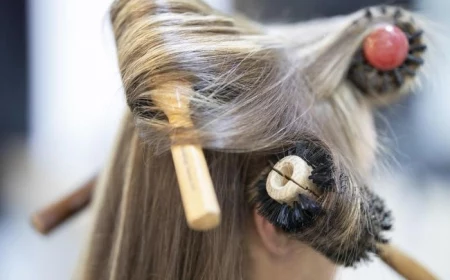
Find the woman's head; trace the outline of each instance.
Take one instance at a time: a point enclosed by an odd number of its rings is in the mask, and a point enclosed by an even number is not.
[[[380,88],[364,91],[354,83],[352,60],[364,37],[380,22],[394,22],[396,9],[389,7],[387,13],[373,7],[370,18],[363,11],[346,17],[320,21],[313,25],[265,26],[220,14],[199,1],[177,0],[156,1],[144,0],[119,0],[112,5],[111,18],[116,38],[120,69],[129,108],[110,165],[105,169],[96,198],[95,208],[96,218],[87,255],[81,270],[84,279],[271,279],[315,279],[332,277],[335,263],[349,265],[368,258],[380,236],[371,232],[378,222],[369,220],[372,213],[367,204],[373,197],[364,184],[373,163],[377,143],[372,118],[373,104],[404,91],[414,81],[408,78],[403,85],[389,84],[389,89],[382,92]],[[294,234],[281,230],[259,212],[255,194],[255,183],[264,178],[273,158],[290,150],[301,141],[315,141],[327,150],[333,163],[333,188],[317,201],[325,214],[316,218],[314,225]],[[207,232],[196,232],[189,229],[185,222],[173,164],[169,149],[174,128],[151,98],[162,84],[178,80],[191,82],[194,93],[190,100],[190,113],[194,124],[193,128],[176,129],[183,137],[177,141],[187,143],[200,143],[204,148],[208,165],[222,211],[222,222],[218,228]]]

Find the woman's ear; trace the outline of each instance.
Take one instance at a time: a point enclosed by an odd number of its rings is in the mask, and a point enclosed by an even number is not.
[[[253,216],[255,227],[256,232],[265,250],[273,257],[278,258],[289,257],[295,250],[298,241],[293,240],[289,238],[287,234],[273,225],[266,219],[258,213],[258,212],[255,208],[253,211]]]
[[[304,279],[306,280],[333,279],[335,274],[336,266],[324,256],[310,247],[297,240],[291,238],[284,232],[273,225],[254,209],[252,213],[254,225],[254,232],[252,236],[252,241],[253,247],[251,248],[252,262],[252,279],[257,279],[261,280],[270,279]]]

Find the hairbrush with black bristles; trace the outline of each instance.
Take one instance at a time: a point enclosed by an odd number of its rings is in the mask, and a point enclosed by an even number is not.
[[[260,214],[276,227],[281,229],[287,233],[295,235],[308,244],[309,239],[306,235],[311,235],[318,239],[319,235],[314,235],[314,231],[320,232],[323,239],[336,238],[336,245],[322,241],[310,245],[338,264],[346,266],[353,266],[360,261],[370,259],[370,253],[376,253],[376,244],[388,242],[383,232],[391,229],[392,225],[391,213],[385,206],[383,200],[373,193],[365,185],[359,186],[358,194],[354,200],[349,187],[349,176],[336,168],[330,151],[325,144],[317,140],[304,140],[299,142],[292,148],[273,157],[278,160],[275,164],[271,163],[271,169],[256,183],[256,193],[250,201]],[[355,225],[354,237],[349,240],[340,240],[338,228],[342,218],[337,212],[346,214],[356,210],[359,209],[359,216],[355,217],[358,221]],[[330,206],[329,201],[333,201]]]
[[[370,254],[376,254],[387,264],[407,279],[432,280],[437,279],[421,265],[388,243],[384,233],[392,228],[392,218],[391,211],[387,209],[383,200],[364,185],[359,188],[362,199],[358,205],[362,217],[357,226],[358,232],[354,238],[340,242],[333,243],[334,236],[327,236],[331,231],[327,227],[333,226],[333,223],[339,223],[334,215],[333,211],[337,211],[339,207],[335,208],[324,205],[324,197],[329,193],[334,193],[346,190],[349,179],[346,174],[334,174],[338,171],[334,164],[331,154],[324,144],[319,141],[306,140],[299,142],[292,148],[281,154],[274,156],[279,161],[275,164],[271,164],[270,172],[264,172],[263,177],[256,184],[256,193],[250,200],[260,214],[276,227],[300,239],[336,263],[346,266],[354,266],[361,261],[370,260]]]
[[[414,78],[417,71],[424,62],[423,55],[427,47],[423,40],[423,30],[416,25],[411,17],[407,16],[403,10],[399,8],[393,9],[388,9],[384,6],[367,9],[362,20],[371,21],[375,18],[374,14],[381,15],[390,18],[393,23],[381,23],[365,38],[361,47],[355,54],[352,62],[349,68],[348,75],[349,80],[364,94],[369,95],[377,95],[399,90],[405,83]]]

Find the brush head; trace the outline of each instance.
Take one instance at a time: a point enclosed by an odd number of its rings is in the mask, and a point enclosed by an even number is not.
[[[299,142],[284,153],[275,155],[273,161],[282,157],[279,163],[293,156],[301,157],[311,168],[307,179],[317,186],[314,192],[309,192],[300,184],[294,200],[286,201],[275,200],[267,191],[268,187],[272,182],[266,179],[268,174],[280,173],[280,170],[273,171],[278,165],[272,165],[272,171],[264,173],[254,187],[254,192],[250,201],[260,214],[276,227],[311,246],[334,262],[346,266],[355,266],[359,261],[369,260],[371,253],[377,253],[376,244],[388,242],[383,233],[392,228],[391,212],[385,208],[385,202],[364,185],[351,187],[351,184],[356,184],[350,176],[336,167],[330,151],[325,144],[319,141],[308,141]],[[290,174],[285,177],[286,180],[297,180],[294,175]],[[357,215],[351,216],[354,211]]]
[[[393,224],[393,219],[390,210],[387,209],[385,203],[379,196],[375,194],[366,186],[360,187],[361,195],[364,199],[360,203],[359,207],[361,212],[361,218],[358,225],[360,234],[357,238],[348,241],[348,246],[337,247],[333,246],[318,249],[327,257],[337,263],[347,267],[354,266],[361,262],[371,260],[371,255],[378,253],[378,244],[383,244],[388,243],[388,239],[384,234],[392,228]]]
[[[423,31],[417,26],[410,19],[406,19],[401,10],[396,10],[390,16],[393,22],[388,24],[383,24],[375,28],[364,40],[360,49],[356,51],[348,71],[348,78],[363,94],[372,97],[399,91],[406,84],[414,79],[417,72],[424,62],[423,56],[427,47],[423,39]],[[372,18],[367,18],[368,21],[372,21]]]

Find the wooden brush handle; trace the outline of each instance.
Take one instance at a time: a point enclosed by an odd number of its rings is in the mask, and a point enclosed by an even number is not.
[[[49,233],[58,226],[88,205],[91,199],[96,180],[96,178],[93,178],[82,187],[58,201],[35,213],[31,216],[31,222],[34,228],[40,233],[45,235]]]
[[[199,230],[207,230],[216,227],[220,222],[220,211],[215,192],[203,152],[200,146],[196,145],[174,145],[171,149],[180,189],[186,217],[189,225],[192,229]]]
[[[388,265],[398,273],[408,280],[436,280],[439,279],[435,276],[419,263],[395,247],[389,244],[378,244],[379,254],[380,258]]]
[[[195,230],[208,230],[217,227],[220,222],[220,210],[216,195],[202,149],[199,145],[180,145],[174,144],[171,149],[186,217],[189,227]],[[190,84],[186,83],[174,83],[170,84],[165,84],[152,94],[152,99],[156,106],[162,109],[168,118],[170,123],[176,128],[187,128],[193,126],[190,116],[189,107],[189,98],[192,94],[192,90]],[[178,135],[175,134],[171,136],[175,141]]]

